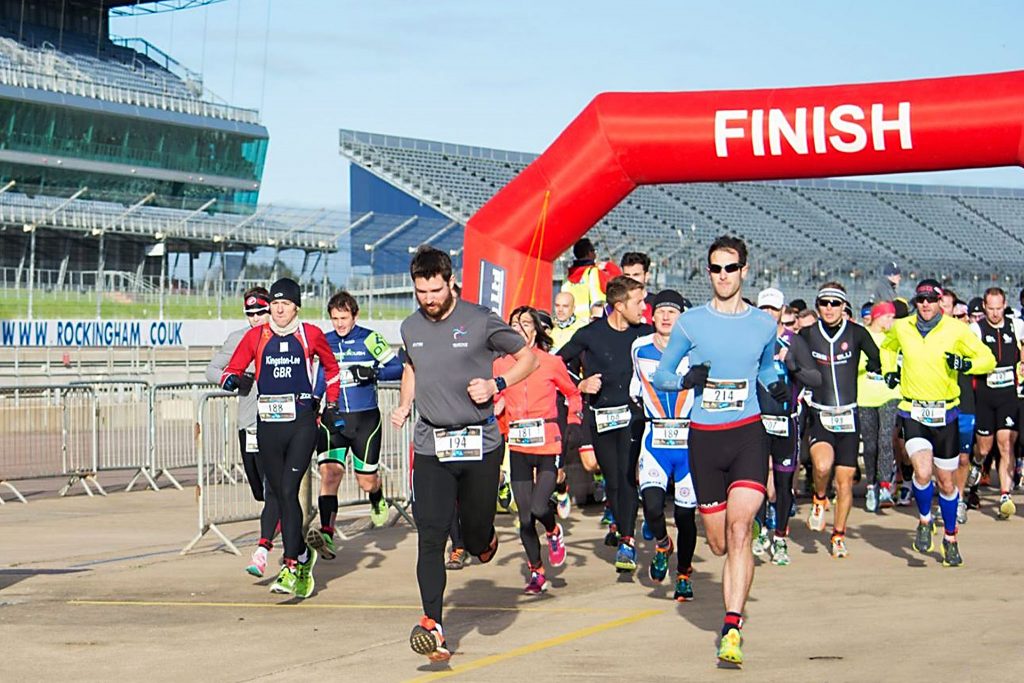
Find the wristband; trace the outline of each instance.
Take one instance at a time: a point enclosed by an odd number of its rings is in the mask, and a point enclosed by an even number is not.
[[[499,376],[494,378],[495,384],[496,384],[497,392],[499,393],[503,391],[507,388],[507,382],[503,376]]]

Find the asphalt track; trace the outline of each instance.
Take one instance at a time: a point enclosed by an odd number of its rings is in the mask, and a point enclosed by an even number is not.
[[[673,603],[670,585],[654,585],[645,575],[651,544],[642,543],[642,570],[635,576],[617,575],[611,565],[612,550],[603,546],[596,507],[575,513],[566,526],[569,555],[565,567],[549,572],[553,589],[539,598],[522,595],[524,559],[508,515],[498,516],[502,544],[495,562],[449,573],[445,626],[454,655],[449,665],[430,664],[409,649],[406,637],[421,613],[414,577],[415,532],[406,524],[356,533],[334,561],[316,565],[317,592],[305,602],[269,594],[269,578],[257,581],[242,571],[246,560],[222,551],[210,536],[189,556],[178,552],[194,533],[194,491],[114,493],[107,498],[45,498],[0,507],[0,677],[4,680],[177,680],[244,681],[296,676],[312,681],[334,675],[377,682],[450,678],[468,681],[573,679],[666,681],[749,680],[766,681],[997,680],[1006,678],[1024,652],[1015,620],[1020,612],[1024,519],[995,520],[990,490],[985,511],[973,511],[960,536],[965,567],[943,569],[938,553],[923,556],[910,549],[914,519],[905,508],[874,516],[855,509],[850,522],[849,559],[831,560],[825,534],[812,534],[802,523],[806,500],[793,526],[792,565],[782,568],[759,564],[747,613],[744,671],[718,670],[714,657],[716,636],[721,622],[720,561],[698,542],[694,603]],[[237,523],[224,529],[251,549],[255,525]],[[367,528],[362,518],[351,521],[350,531]]]

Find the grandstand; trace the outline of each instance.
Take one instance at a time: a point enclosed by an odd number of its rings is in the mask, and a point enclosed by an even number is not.
[[[727,232],[741,236],[751,245],[754,287],[778,284],[794,295],[808,295],[824,278],[836,278],[847,284],[855,298],[872,289],[884,261],[896,260],[911,278],[930,274],[968,293],[995,282],[1018,284],[1020,256],[1024,251],[1024,190],[956,187],[822,179],[788,181],[657,185],[638,188],[590,231],[602,258],[618,258],[626,249],[650,252],[658,267],[657,285],[673,285],[695,294],[708,291],[702,274],[706,247],[715,236]],[[387,234],[390,258],[379,258],[373,272],[387,282],[387,274],[404,272],[408,250],[423,241],[423,231],[401,230],[402,215],[454,222],[439,242],[442,249],[457,250],[465,223],[493,194],[528,165],[537,155],[341,129],[340,153],[352,163],[351,186],[353,215],[390,208],[393,224],[373,221],[352,231],[353,264],[359,249]]]

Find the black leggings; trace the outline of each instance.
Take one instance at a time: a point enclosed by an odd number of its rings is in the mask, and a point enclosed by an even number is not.
[[[305,411],[298,414],[293,422],[258,422],[257,434],[260,450],[260,464],[266,478],[269,492],[275,496],[279,504],[285,558],[295,560],[305,552],[306,546],[302,536],[303,516],[298,494],[302,479],[309,469],[317,437],[315,417],[313,411]]]
[[[464,543],[462,537],[461,527],[458,515],[458,506],[456,506],[453,511],[451,523],[450,536],[452,543],[452,549],[464,549]]]
[[[589,424],[595,456],[605,480],[606,495],[614,516],[618,531],[624,537],[634,537],[638,503],[636,471],[639,455],[639,442],[633,444],[633,426],[628,426],[602,433],[597,433],[592,411],[588,410]]]
[[[242,428],[239,432],[239,437],[243,468],[255,500],[265,502],[260,517],[260,544],[272,550],[272,543],[277,527],[280,522],[280,509],[276,496],[269,490],[264,473],[260,470],[259,453],[249,453],[246,449],[246,431]]]
[[[555,514],[550,503],[551,496],[555,489],[557,475],[556,456],[532,454],[511,450],[509,455],[511,484],[513,494],[517,503],[520,523],[520,535],[531,569],[535,569],[542,566],[539,536],[536,529],[536,522],[540,521],[548,534],[556,530]]]
[[[465,548],[471,555],[478,556],[487,550],[495,533],[494,527],[500,466],[503,460],[504,444],[484,454],[482,461],[438,463],[437,456],[417,453],[414,457],[413,476],[413,512],[418,531],[418,554],[416,574],[425,615],[441,624],[444,593],[447,578],[444,553],[457,504]]]
[[[775,537],[784,537],[788,535],[788,527],[793,499],[793,486],[795,471],[774,469],[774,484],[776,495],[776,524]]]
[[[696,508],[691,508],[674,505],[674,516],[677,529],[677,573],[688,574],[691,568],[697,540],[696,517]],[[667,538],[668,534],[664,512],[666,499],[666,491],[658,486],[649,486],[642,491],[644,514],[649,529],[659,541]]]

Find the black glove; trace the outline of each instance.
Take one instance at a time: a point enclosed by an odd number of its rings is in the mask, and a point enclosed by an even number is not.
[[[699,387],[703,388],[707,381],[710,368],[709,364],[705,363],[691,367],[684,377],[682,383],[681,389],[691,389],[695,387]]]
[[[884,379],[889,389],[895,389],[898,384],[899,384],[901,379],[901,375],[899,370],[887,373],[884,375]]]
[[[336,402],[328,402],[325,407],[322,413],[321,422],[328,430],[332,435],[339,434],[345,428],[345,421],[339,414],[338,408]]]
[[[378,375],[377,369],[371,366],[356,365],[348,367],[352,377],[357,383],[362,385],[369,384],[376,382]]]
[[[250,391],[254,382],[253,377],[246,374],[240,376],[232,374],[227,377],[223,382],[222,387],[225,391],[232,392],[238,392],[239,395],[247,395]]]
[[[972,367],[972,361],[965,357],[954,354],[950,352],[946,352],[945,354],[947,366],[952,370],[967,373]]]
[[[865,366],[866,372],[874,374],[881,374],[881,365],[880,361],[875,361],[868,359]]]
[[[790,398],[788,385],[781,381],[776,381],[767,387],[769,393],[773,399],[779,403],[786,404]]]

